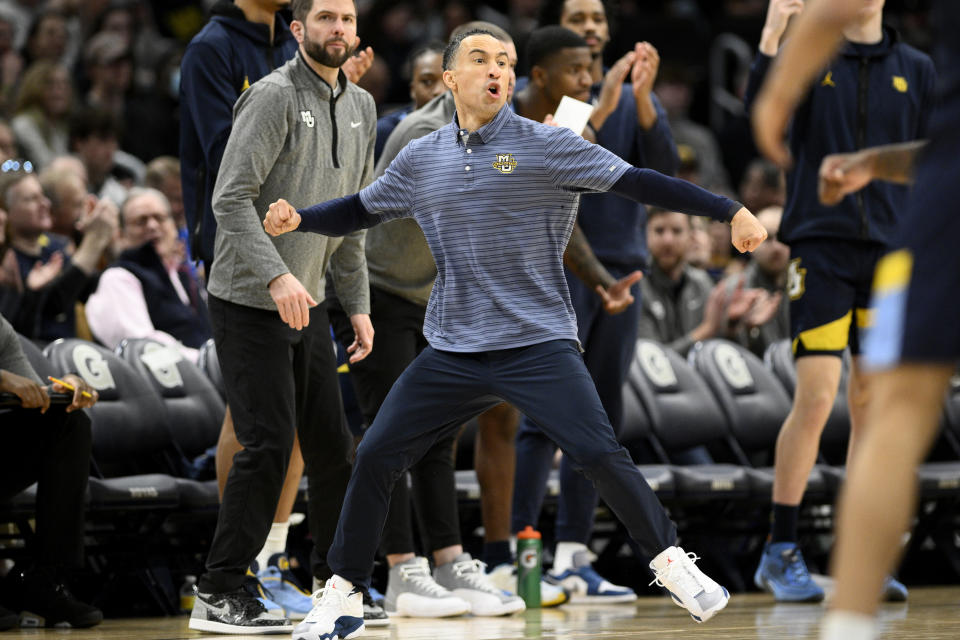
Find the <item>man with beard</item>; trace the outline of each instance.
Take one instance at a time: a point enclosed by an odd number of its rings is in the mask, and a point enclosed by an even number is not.
[[[211,321],[238,440],[244,449],[237,453],[224,489],[218,523],[190,622],[191,629],[224,633],[291,632],[289,620],[268,613],[254,595],[242,588],[245,573],[265,541],[280,493],[294,438],[298,434],[310,484],[309,521],[314,543],[311,565],[313,576],[322,581],[332,576],[325,559],[349,475],[352,440],[346,428],[323,298],[325,273],[328,265],[341,303],[354,326],[355,340],[348,350],[356,362],[371,353],[373,332],[369,319],[369,296],[362,230],[339,240],[316,235],[270,240],[259,227],[268,204],[284,193],[296,193],[302,205],[355,192],[372,179],[376,115],[373,97],[349,82],[340,67],[349,57],[356,38],[356,9],[352,0],[294,0],[291,30],[299,45],[298,55],[242,93],[234,110],[234,124],[223,155],[212,202],[218,230],[208,286]]]

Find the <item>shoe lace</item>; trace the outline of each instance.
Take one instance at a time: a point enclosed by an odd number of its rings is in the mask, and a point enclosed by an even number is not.
[[[312,602],[314,607],[321,606],[328,606],[336,603],[341,605],[345,605],[349,594],[340,589],[333,588],[332,580],[327,580],[324,586],[311,595]]]
[[[421,590],[432,596],[441,597],[446,594],[446,589],[441,586],[433,579],[424,563],[418,562],[413,564],[400,566],[399,569],[401,579],[410,582]]]
[[[783,553],[783,557],[785,561],[784,573],[791,582],[798,583],[805,583],[811,580],[810,574],[803,559],[801,551],[796,546],[790,550]]]
[[[686,567],[686,563],[683,558],[678,558],[676,561],[669,563],[665,569],[656,571],[654,580],[649,583],[648,586],[656,585],[661,587],[668,588],[667,583],[674,583],[686,592],[692,595],[696,595],[705,590],[694,574]],[[686,558],[691,564],[695,563],[701,558],[692,552],[686,553]]]
[[[453,573],[459,578],[464,580],[471,588],[482,591],[499,593],[499,590],[494,587],[490,582],[485,571],[486,564],[479,560],[473,559],[455,562],[452,568]]]

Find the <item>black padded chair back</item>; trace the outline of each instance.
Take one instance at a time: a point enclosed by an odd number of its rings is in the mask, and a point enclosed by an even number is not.
[[[214,340],[211,338],[204,342],[199,349],[198,366],[205,373],[216,389],[224,402],[226,401],[225,385],[216,350]]]
[[[727,430],[724,416],[716,400],[703,380],[676,352],[652,340],[638,339],[626,386],[640,401],[649,419],[652,433],[668,455],[702,445],[709,446],[726,438]]]
[[[837,395],[821,439],[820,450],[827,463],[841,465],[845,464],[847,444],[849,440],[850,426],[847,392],[851,358],[847,350],[843,357],[843,367]],[[764,355],[764,364],[776,375],[792,400],[796,387],[796,369],[790,340],[786,339],[770,345]]]
[[[791,408],[791,401],[782,385],[772,372],[763,366],[763,362],[747,349],[728,340],[714,339],[699,344],[690,352],[690,360],[694,368],[703,378],[715,396],[726,416],[733,437],[754,464],[761,465],[773,464],[773,453],[780,428]]]
[[[100,472],[107,477],[148,473],[176,473],[182,468],[182,457],[176,449],[165,422],[166,414],[160,398],[152,386],[114,353],[103,347],[83,340],[73,338],[57,340],[46,347],[44,353],[58,371],[75,371],[99,393],[100,399],[88,412],[92,420],[93,442],[93,457]]]
[[[203,371],[191,362],[185,359],[176,349],[147,338],[123,340],[117,349],[118,355],[142,377],[149,382],[162,399],[167,413],[167,422],[175,442],[188,458],[193,458],[216,444],[224,417],[225,405],[214,385]]]

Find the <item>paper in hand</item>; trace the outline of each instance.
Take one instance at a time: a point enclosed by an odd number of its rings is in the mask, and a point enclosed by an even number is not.
[[[568,96],[563,96],[554,115],[554,121],[557,126],[566,127],[570,129],[576,134],[581,135],[593,110],[593,105],[577,100]]]

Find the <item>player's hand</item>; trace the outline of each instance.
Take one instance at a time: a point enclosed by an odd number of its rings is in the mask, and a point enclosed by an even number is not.
[[[374,50],[369,46],[362,50],[359,49],[360,37],[356,38],[354,50],[357,52],[348,58],[341,67],[349,82],[353,83],[357,83],[373,64],[374,58]]]
[[[762,33],[761,43],[769,42],[773,49],[767,50],[761,45],[761,52],[771,56],[776,55],[780,40],[787,27],[791,17],[802,12],[804,5],[803,0],[770,0],[765,22]]]
[[[631,287],[642,279],[643,275],[642,271],[634,271],[621,279],[606,289],[601,285],[597,285],[596,291],[603,301],[604,311],[610,315],[616,315],[626,310],[635,300],[631,293]]]
[[[82,378],[75,374],[67,374],[62,376],[62,380],[73,386],[73,399],[71,404],[66,408],[66,412],[71,412],[75,410],[93,406],[99,399],[98,392],[94,389]],[[58,392],[67,392],[71,390],[57,382],[53,382],[51,386],[53,391]]]
[[[757,248],[767,237],[767,231],[753,215],[753,214],[743,206],[734,216],[731,222],[731,235],[732,243],[736,249],[742,253],[750,252]]]
[[[371,353],[373,346],[374,330],[368,314],[355,314],[350,316],[351,323],[355,333],[355,339],[353,343],[347,347],[347,353],[352,354],[349,359],[350,364],[361,361]]]
[[[266,232],[272,236],[278,236],[296,229],[300,226],[301,217],[293,207],[285,199],[280,199],[270,205],[267,213],[263,221],[263,225]]]
[[[655,47],[648,42],[635,43],[635,60],[631,72],[631,78],[634,94],[638,100],[645,98],[649,95],[653,88],[658,71],[660,60],[659,55]]]
[[[818,191],[820,201],[826,205],[834,205],[838,203],[847,195],[863,188],[873,179],[873,169],[870,155],[859,151],[855,153],[833,154],[826,156],[822,161],[819,172]]]
[[[623,56],[609,69],[604,77],[598,99],[590,118],[590,123],[597,132],[602,127],[605,121],[617,108],[621,95],[623,84],[631,69],[636,59],[636,51],[630,51]]]
[[[277,306],[282,321],[294,329],[301,330],[309,324],[310,316],[309,309],[317,305],[317,303],[297,278],[290,273],[286,273],[273,279],[268,286],[270,294]]]
[[[22,407],[27,409],[40,408],[41,413],[45,413],[50,405],[50,399],[45,388],[35,381],[6,370],[0,370],[0,391],[12,393],[20,398]]]

